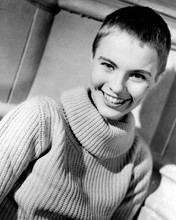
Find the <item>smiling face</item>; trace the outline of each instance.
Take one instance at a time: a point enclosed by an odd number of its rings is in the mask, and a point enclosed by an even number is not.
[[[142,102],[149,92],[156,84],[156,77],[158,69],[158,58],[156,50],[143,43],[133,36],[123,31],[118,30],[114,33],[112,33],[102,39],[96,51],[95,55],[92,60],[91,89],[91,93],[92,99],[98,110],[102,116],[108,119],[119,120],[126,114],[132,110]]]

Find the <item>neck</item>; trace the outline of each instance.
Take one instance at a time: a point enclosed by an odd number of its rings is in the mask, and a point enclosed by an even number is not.
[[[97,157],[110,158],[116,157],[126,152],[131,146],[133,142],[134,138],[134,118],[131,113],[127,115],[119,121],[115,120],[105,120],[99,113],[93,104],[90,98],[90,91],[83,88],[79,88],[62,94],[61,99],[66,118],[76,138],[78,139],[82,146],[84,148],[92,154]]]

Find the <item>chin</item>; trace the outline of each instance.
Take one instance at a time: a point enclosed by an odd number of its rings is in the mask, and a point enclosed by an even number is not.
[[[102,116],[103,117],[108,120],[119,120],[126,114],[124,114],[120,112],[119,113],[117,112],[113,113],[115,112],[108,110],[110,111],[101,110],[103,109],[98,109],[99,112]]]

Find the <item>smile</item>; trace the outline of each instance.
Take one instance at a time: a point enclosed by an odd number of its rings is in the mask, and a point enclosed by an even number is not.
[[[115,106],[123,105],[126,101],[129,101],[129,99],[126,100],[125,98],[125,100],[120,98],[113,97],[103,92],[104,96],[105,99],[108,104]]]

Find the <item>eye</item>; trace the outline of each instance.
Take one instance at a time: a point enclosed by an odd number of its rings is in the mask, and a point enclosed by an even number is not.
[[[105,62],[101,62],[101,64],[105,69],[105,70],[109,71],[113,71],[115,68],[111,63]]]
[[[135,73],[135,72],[130,75],[130,76],[133,80],[139,82],[147,80],[146,79],[146,77],[144,75],[140,73]]]

